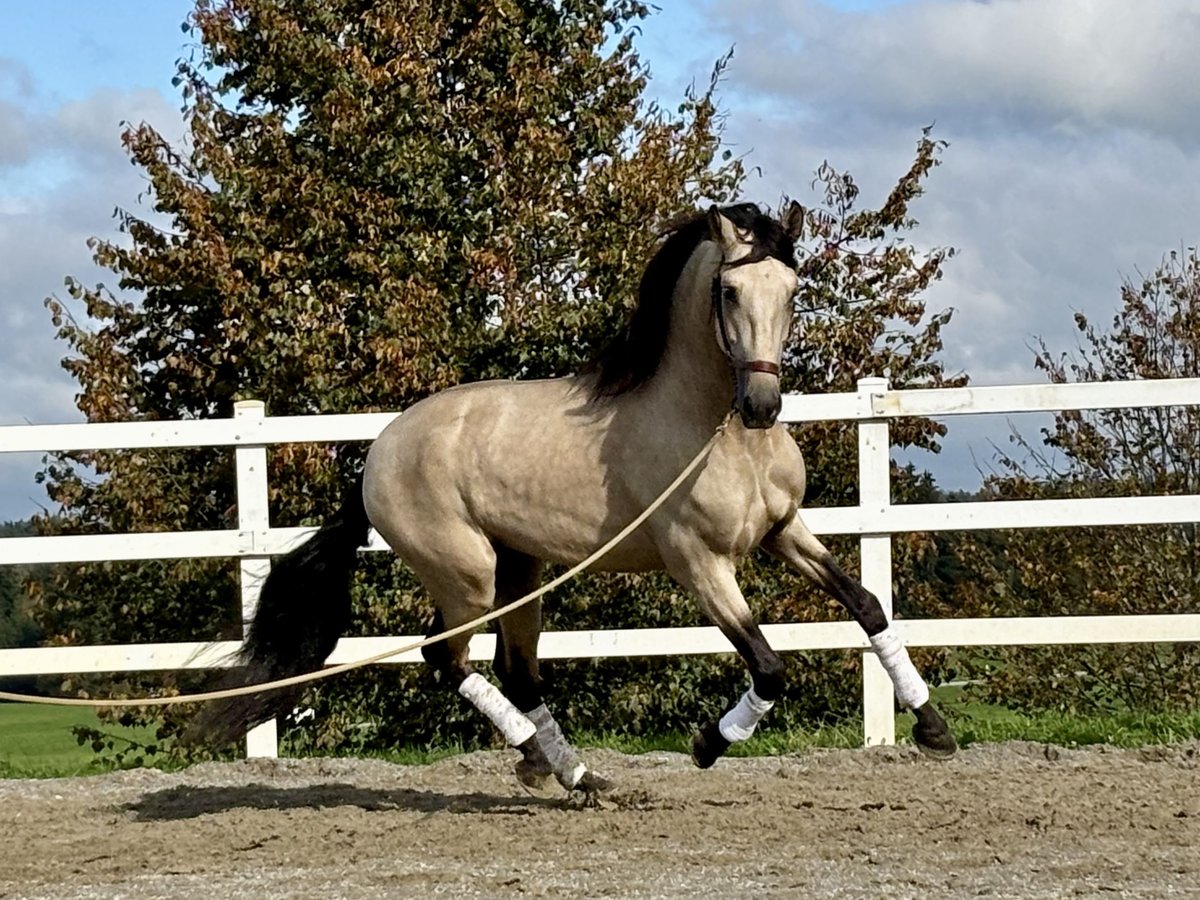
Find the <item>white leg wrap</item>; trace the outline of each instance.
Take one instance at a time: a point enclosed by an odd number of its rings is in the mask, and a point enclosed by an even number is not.
[[[752,687],[744,693],[737,704],[719,720],[718,727],[722,737],[731,742],[745,741],[753,734],[759,721],[773,707],[774,701],[760,699]]]
[[[929,699],[929,690],[927,684],[915,668],[899,635],[889,625],[884,631],[869,638],[874,651],[893,682],[896,696],[901,705],[909,709],[916,709],[924,705]]]
[[[542,704],[527,714],[536,727],[538,743],[549,761],[560,784],[568,790],[572,790],[587,772],[587,768],[579,759],[546,706]]]
[[[524,715],[493,685],[480,673],[472,673],[459,685],[458,692],[484,714],[504,736],[508,743],[515,747],[525,742],[537,732],[536,726]]]

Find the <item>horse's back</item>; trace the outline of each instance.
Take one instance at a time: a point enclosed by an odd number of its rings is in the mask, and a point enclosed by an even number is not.
[[[614,485],[606,441],[612,438],[608,409],[593,402],[578,378],[533,381],[491,381],[460,386],[432,396],[411,407],[386,428],[369,451],[363,495],[371,521],[403,558],[422,554],[468,530],[527,554],[554,561],[578,559],[603,539],[614,512]]]

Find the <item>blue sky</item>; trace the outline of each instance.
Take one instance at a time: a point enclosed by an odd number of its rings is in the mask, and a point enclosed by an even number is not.
[[[1038,335],[1059,351],[1074,347],[1073,311],[1104,321],[1116,307],[1121,278],[1152,269],[1163,254],[1200,237],[1200,5],[1190,0],[910,0],[906,2],[822,2],[818,0],[707,0],[672,4],[643,24],[639,47],[654,76],[650,94],[673,104],[689,81],[705,82],[714,57],[733,45],[736,53],[722,89],[731,146],[762,171],[747,182],[746,199],[775,203],[783,192],[804,200],[813,171],[824,159],[855,174],[867,203],[877,203],[907,166],[923,125],[951,144],[917,208],[917,246],[951,245],[960,251],[928,297],[929,309],[956,308],[945,334],[947,369],[968,371],[974,384],[1038,382],[1029,346]],[[119,149],[120,120],[149,121],[171,139],[181,135],[179,99],[169,80],[190,39],[179,27],[192,5],[182,0],[44,1],[10,8],[0,35],[0,355],[0,423],[77,421],[73,384],[57,365],[64,349],[55,342],[41,301],[71,274],[91,282],[112,279],[91,266],[85,240],[113,234],[113,207],[135,207],[144,182]],[[972,488],[1008,430],[1004,420],[954,420],[940,457],[917,457],[948,488]],[[0,520],[27,516],[44,500],[32,477],[38,458],[0,456]]]
[[[18,60],[29,69],[37,87],[49,100],[84,99],[100,85],[123,87],[149,87],[171,93],[170,80],[174,72],[173,63],[189,38],[179,28],[193,4],[176,0],[119,0],[103,4],[81,0],[44,0],[37,4],[23,4],[22,14],[7,17],[0,39],[0,57]]]

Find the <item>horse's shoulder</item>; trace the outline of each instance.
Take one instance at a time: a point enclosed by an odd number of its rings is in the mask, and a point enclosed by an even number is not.
[[[785,516],[802,502],[806,487],[806,469],[801,451],[787,430],[780,425],[771,429],[760,463],[765,485],[764,497],[773,515]]]

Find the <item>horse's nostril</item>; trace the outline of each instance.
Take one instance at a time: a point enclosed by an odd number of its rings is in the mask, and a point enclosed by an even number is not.
[[[759,429],[769,428],[775,424],[782,407],[782,399],[780,393],[776,390],[752,390],[743,399],[739,407],[739,412],[744,425],[748,428]]]
[[[740,411],[740,416],[745,427],[752,429],[763,429],[772,427],[776,422],[779,409],[755,409],[749,404],[745,404]]]

